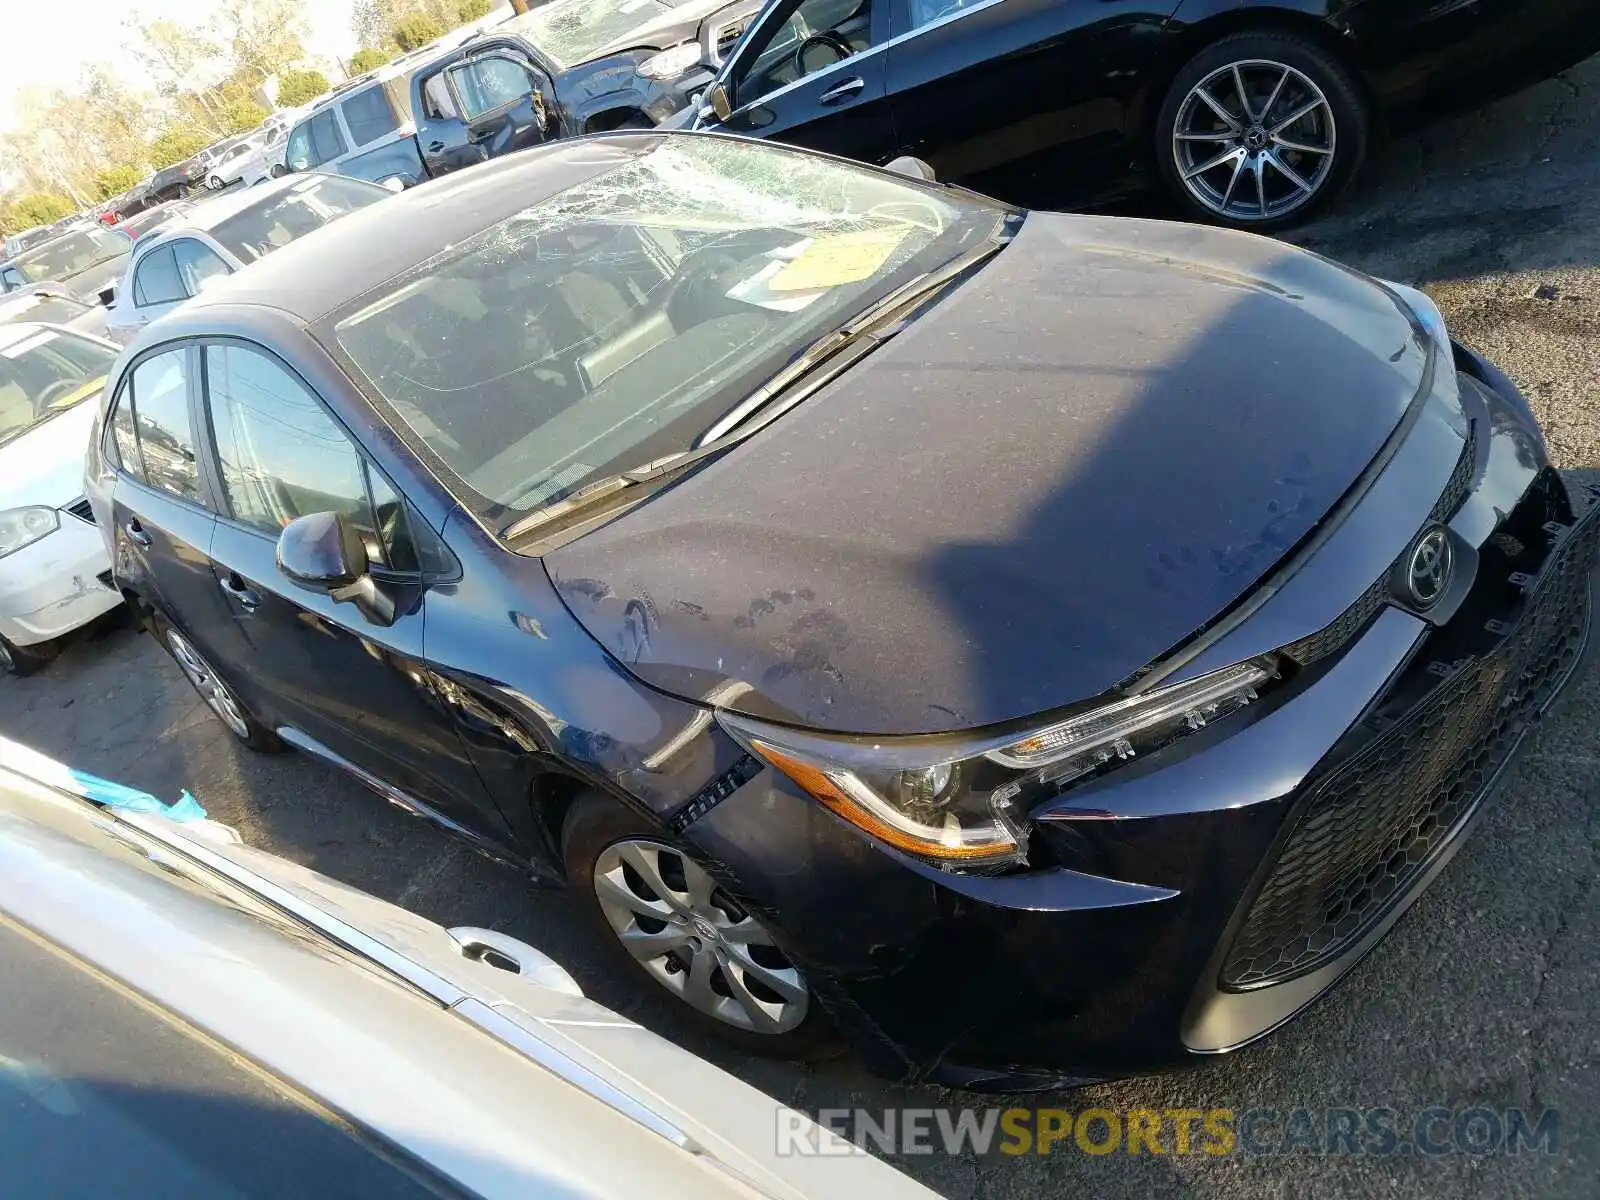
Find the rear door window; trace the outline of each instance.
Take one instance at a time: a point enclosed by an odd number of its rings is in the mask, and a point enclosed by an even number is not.
[[[177,268],[173,247],[169,245],[159,248],[141,259],[134,278],[134,303],[141,307],[178,302],[188,298]]]
[[[193,238],[187,238],[173,244],[172,250],[182,284],[187,295],[192,296],[198,294],[201,284],[207,279],[230,274],[232,269],[212,248]]]
[[[133,370],[134,425],[147,483],[193,503],[204,503],[197,467],[195,440],[190,416],[188,358],[187,349],[178,348],[145,360]]]
[[[356,146],[363,146],[395,131],[398,123],[381,86],[372,86],[354,94],[340,103],[346,125]]]
[[[145,477],[137,442],[131,397],[131,387],[125,384],[119,393],[114,404],[110,424],[116,461],[125,472],[143,481]]]

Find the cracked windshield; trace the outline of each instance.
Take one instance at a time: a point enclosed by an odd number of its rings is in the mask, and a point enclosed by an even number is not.
[[[624,36],[681,4],[685,0],[557,0],[508,23],[505,28],[515,30],[535,44],[560,66],[566,67],[585,62],[609,43]]]
[[[560,499],[595,479],[684,449],[802,349],[896,287],[981,244],[994,233],[1000,210],[977,200],[773,147],[715,139],[673,138],[640,152],[606,148],[592,178],[514,215],[430,262],[338,326],[340,344],[407,425],[468,488],[485,518],[528,511]]]

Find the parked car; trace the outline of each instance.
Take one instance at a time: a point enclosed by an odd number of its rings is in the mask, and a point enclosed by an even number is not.
[[[412,75],[411,102],[425,169],[433,177],[550,139],[609,129],[651,127],[685,109],[712,81],[714,70],[761,7],[760,0],[695,0],[677,5],[655,0],[560,0],[504,22]]]
[[[275,173],[317,170],[382,183],[392,179],[407,187],[426,179],[409,106],[409,83],[412,73],[430,61],[439,51],[427,49],[400,57],[381,68],[342,86],[310,109],[288,134],[282,168],[274,168]]]
[[[1585,642],[1600,506],[1577,518],[1524,398],[1501,372],[1451,339],[1429,298],[1273,241],[1199,226],[1023,211],[956,189],[766,142],[654,131],[555,142],[410,191],[261,261],[144,333],[118,364],[85,481],[123,588],[244,745],[290,745],[339,765],[571,890],[615,961],[650,995],[754,1052],[804,1056],[828,1041],[831,1018],[874,1070],[976,1088],[1052,1087],[1228,1050],[1279,1027],[1367,953],[1450,857],[1521,739],[1571,676]]]
[[[774,0],[722,71],[701,115],[700,127],[780,139],[877,163],[902,155],[922,156],[944,177],[1012,198],[1045,194],[1055,203],[1105,200],[1154,174],[1186,212],[1199,219],[1261,231],[1303,220],[1335,197],[1356,173],[1382,117],[1469,85],[1474,103],[1572,64],[1600,47],[1600,29],[1589,6],[1574,0],[1420,6],[1407,0],[1292,6],[1277,0],[1141,0],[1095,3],[1032,0]]]
[[[0,1093],[7,1107],[0,1137],[10,1189],[27,1196],[370,1198],[648,1197],[932,1200],[934,1194],[722,1071],[588,999],[562,966],[535,948],[490,929],[446,927],[243,843],[228,825],[139,811],[155,798],[122,794],[0,737],[0,1040]],[[833,1154],[779,1157],[780,1127]],[[84,800],[111,790],[114,804]]]
[[[99,338],[105,338],[107,329],[107,310],[105,306],[82,301],[49,283],[25,290],[0,296],[0,324],[26,323],[59,325]]]
[[[114,344],[56,326],[25,322],[0,324],[0,673],[29,674],[56,656],[58,638],[121,604],[122,596],[110,583],[109,560],[82,492],[83,457],[98,405],[93,404],[118,353]]]
[[[274,170],[284,163],[288,135],[297,113],[286,111],[268,119],[257,133],[233,146],[210,167],[207,179],[207,188],[218,191],[237,186],[253,186],[281,173]]]
[[[120,220],[115,227],[134,239],[150,234],[166,224],[179,220],[196,206],[199,200],[178,200],[168,202],[144,209],[135,215]]]
[[[356,210],[391,195],[384,187],[361,180],[321,174],[274,180],[246,191],[213,198],[171,219],[141,241],[129,261],[108,318],[109,337],[124,343],[150,322],[185,304],[212,280],[230,275],[252,262]]]
[[[153,205],[186,198],[203,185],[207,165],[197,156],[155,172],[146,184],[147,203]]]
[[[8,261],[0,264],[0,292],[14,292],[37,284],[50,283],[83,298],[109,304],[133,245],[133,239],[122,230],[91,223],[34,246]]]
[[[51,226],[38,226],[5,236],[3,257],[9,259],[36,245],[51,238],[54,234]]]

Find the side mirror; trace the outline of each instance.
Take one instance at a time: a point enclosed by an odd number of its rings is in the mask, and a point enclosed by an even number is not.
[[[924,160],[911,156],[901,156],[887,163],[885,169],[897,174],[927,182],[936,182],[937,178],[933,167]]]
[[[289,165],[282,162],[273,164],[269,171],[269,175],[273,178],[280,178],[289,174],[291,170]],[[303,165],[297,169],[305,169]]]
[[[712,111],[719,121],[725,121],[732,115],[733,109],[730,96],[724,83],[717,81],[710,86],[706,93],[706,99]]]
[[[337,602],[353,602],[367,619],[382,626],[392,624],[396,613],[393,600],[368,573],[369,556],[361,535],[340,514],[321,512],[296,519],[282,529],[276,549],[279,570],[297,586],[330,597]]]

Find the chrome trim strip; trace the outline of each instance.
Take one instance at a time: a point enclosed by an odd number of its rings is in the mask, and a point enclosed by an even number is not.
[[[935,19],[896,35],[892,37],[881,45],[886,49],[907,42],[923,34],[946,26],[977,13],[1005,2],[1005,0],[982,0],[982,2],[947,13]]]
[[[789,83],[780,88],[740,105],[730,116],[736,116],[754,107],[763,106],[805,85],[812,84],[837,72],[843,67],[858,64],[863,60],[886,51],[892,40],[869,48]]]
[[[487,1035],[542,1066],[619,1113],[689,1153],[707,1155],[705,1148],[665,1117],[494,1008],[475,997],[466,997],[451,1010]]]
[[[1003,3],[1006,0],[982,0],[982,2],[944,15],[934,20],[899,34],[828,66],[745,103],[735,110],[734,116],[754,106],[766,104],[805,84],[815,81],[849,64],[858,63],[863,59],[888,50],[922,35]],[[719,73],[722,64],[717,64]]]
[[[468,992],[374,938],[286,888],[183,835],[179,827],[163,817],[106,808],[105,812],[165,847],[188,858],[231,883],[255,895],[351,951],[379,965],[436,1000],[442,1007],[451,1008],[467,997]]]

